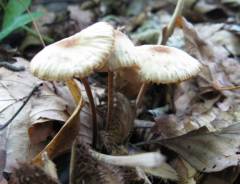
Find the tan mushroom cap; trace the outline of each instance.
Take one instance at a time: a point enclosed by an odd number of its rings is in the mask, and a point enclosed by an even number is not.
[[[30,66],[32,73],[36,76],[42,79],[49,80],[66,80],[70,79],[74,77],[83,78],[91,74],[95,70],[104,66],[110,56],[113,45],[114,39],[114,30],[112,26],[107,23],[103,22],[99,22],[90,26],[76,34],[52,44],[46,47],[35,56],[32,60]]]
[[[115,30],[115,40],[112,54],[107,64],[108,64],[108,68],[113,71],[116,70],[126,67],[131,67],[137,63],[137,58],[135,52],[135,47],[133,43],[128,37],[128,36],[121,32],[122,31]]]
[[[200,70],[201,66],[200,62],[185,52],[179,49],[172,47],[157,45],[145,45],[136,47],[137,52],[139,57],[140,75],[143,81],[147,82],[151,82],[159,84],[160,83],[172,83],[182,81],[190,78],[196,75]]]

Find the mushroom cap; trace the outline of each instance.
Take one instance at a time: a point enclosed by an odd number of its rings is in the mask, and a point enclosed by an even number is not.
[[[120,31],[116,30],[115,31],[115,40],[112,55],[111,55],[107,64],[109,69],[113,71],[116,70],[126,67],[131,67],[137,64],[137,59],[135,51],[135,47],[133,43],[128,37],[128,36]]]
[[[140,68],[139,72],[141,79],[145,82],[151,82],[159,84],[160,83],[173,83],[182,81],[190,78],[196,75],[200,70],[201,66],[200,62],[185,52],[179,49],[172,47],[165,46],[159,45],[144,45],[142,46],[137,46],[136,49],[138,53],[139,60],[138,64]]]
[[[95,70],[104,66],[108,59],[112,50],[114,39],[114,30],[112,26],[107,23],[103,22],[98,22],[86,28],[72,36],[61,40],[50,45],[46,47],[35,56],[32,60],[30,66],[32,73],[36,76],[42,79],[49,80],[66,80],[70,79],[74,77],[83,78],[91,74]]]

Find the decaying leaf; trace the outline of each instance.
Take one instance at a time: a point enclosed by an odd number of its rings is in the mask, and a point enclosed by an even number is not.
[[[49,87],[47,83],[44,83],[34,95],[30,99],[30,100],[7,128],[0,131],[0,149],[5,155],[5,159],[3,156],[3,163],[0,164],[1,171],[11,172],[13,168],[17,166],[17,160],[23,162],[30,159],[43,148],[44,144],[40,143],[46,140],[46,138],[54,133],[51,124],[54,122],[65,122],[69,115],[67,111],[67,102],[55,94]],[[19,58],[17,64],[21,65],[25,67],[25,71],[15,72],[10,71],[4,68],[0,68],[1,77],[0,84],[0,91],[1,95],[0,100],[0,113],[1,125],[8,121],[20,107],[34,86],[44,82],[32,76],[28,69],[29,62]],[[43,125],[46,124],[46,127]]]
[[[59,154],[67,150],[70,146],[76,137],[79,131],[79,116],[78,116],[83,106],[83,99],[81,95],[81,93],[78,88],[77,85],[75,85],[77,89],[74,92],[79,94],[72,94],[72,96],[79,96],[80,98],[78,103],[75,109],[71,115],[68,119],[63,126],[56,135],[44,149],[37,155],[33,158],[32,163],[36,164],[37,165],[42,165],[43,163],[42,157],[42,153],[47,152],[48,156],[51,158],[53,158]]]
[[[240,136],[240,123],[232,125],[222,129],[222,130],[214,132],[210,132],[205,128],[200,129],[181,136],[170,139],[162,140],[161,144],[173,150],[183,157],[187,161],[198,170],[204,172],[211,172],[220,171],[230,166],[238,165],[240,157],[240,146],[239,142]]]

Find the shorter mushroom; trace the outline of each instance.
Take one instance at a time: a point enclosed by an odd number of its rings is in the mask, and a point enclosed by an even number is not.
[[[139,74],[143,82],[140,90],[136,100],[136,108],[140,107],[142,102],[143,96],[146,90],[148,83],[164,84],[171,83],[175,83],[183,81],[188,79],[196,75],[200,70],[201,66],[200,62],[185,52],[179,49],[172,47],[157,45],[144,45],[142,46],[136,46],[136,50],[138,54],[138,64],[140,68]]]

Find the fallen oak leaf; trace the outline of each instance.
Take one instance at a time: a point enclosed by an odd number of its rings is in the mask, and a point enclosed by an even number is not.
[[[240,123],[232,125],[222,129],[223,130],[213,132],[209,132],[205,127],[199,129],[188,133],[184,135],[169,139],[162,140],[158,141],[149,141],[152,143],[158,143],[165,146],[179,154],[182,157],[195,168],[199,171],[204,172],[213,172],[220,171],[230,166],[238,165],[240,158],[240,146],[239,142],[240,134]]]

